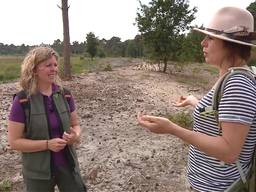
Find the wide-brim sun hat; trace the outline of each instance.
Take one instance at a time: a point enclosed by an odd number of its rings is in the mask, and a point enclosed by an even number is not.
[[[193,28],[193,30],[203,33],[207,35],[221,39],[227,41],[249,46],[255,46],[256,48],[256,34],[254,31],[254,19],[252,15],[249,11],[240,8],[234,7],[224,7],[219,10],[216,13],[211,20],[207,27],[202,29],[198,28]]]

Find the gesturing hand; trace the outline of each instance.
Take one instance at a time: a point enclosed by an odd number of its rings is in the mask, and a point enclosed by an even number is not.
[[[184,107],[189,105],[194,106],[196,106],[197,102],[198,104],[198,100],[195,96],[191,95],[188,95],[190,96],[181,96],[178,101],[174,104],[174,106],[179,107]]]
[[[160,134],[169,133],[171,133],[172,132],[171,127],[172,123],[167,118],[152,116],[147,115],[143,115],[143,114],[139,112],[137,116],[138,124],[148,129],[152,132]]]

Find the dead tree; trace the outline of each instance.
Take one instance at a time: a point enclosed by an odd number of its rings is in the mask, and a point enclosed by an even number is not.
[[[69,9],[68,2],[68,0],[62,0],[62,6],[57,6],[62,10],[63,26],[63,45],[64,43],[63,49],[64,67],[64,78],[67,79],[71,79],[71,72],[70,55],[70,43],[69,26],[68,9]]]

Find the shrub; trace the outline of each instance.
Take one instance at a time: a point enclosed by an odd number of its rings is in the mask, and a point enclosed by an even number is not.
[[[168,119],[177,124],[181,126],[182,127],[191,129],[193,125],[193,121],[192,116],[190,113],[186,112],[180,112],[176,113],[173,114],[169,115],[168,114]]]
[[[104,71],[112,71],[112,68],[110,64],[108,64],[104,67]]]
[[[11,181],[7,180],[2,180],[0,183],[0,191],[6,192],[10,192],[12,188],[13,185]]]

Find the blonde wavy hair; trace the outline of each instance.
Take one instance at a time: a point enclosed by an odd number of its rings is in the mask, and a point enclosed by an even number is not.
[[[37,78],[35,74],[36,67],[41,63],[49,59],[53,56],[55,56],[56,60],[58,61],[59,56],[58,56],[57,52],[50,47],[46,46],[39,46],[30,50],[25,57],[22,63],[21,68],[20,87],[24,90],[30,95],[34,94],[37,92],[38,88],[37,82]],[[55,79],[55,83],[62,88],[61,81],[61,80],[58,74],[57,75]]]

